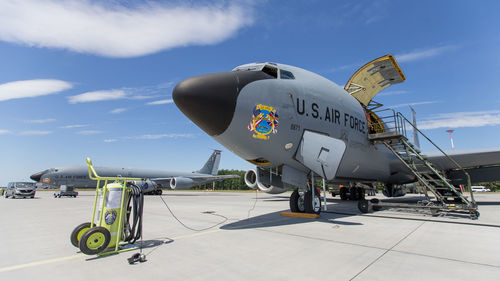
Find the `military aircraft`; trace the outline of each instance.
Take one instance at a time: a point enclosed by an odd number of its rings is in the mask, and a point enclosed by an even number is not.
[[[191,173],[187,172],[160,171],[152,170],[124,168],[95,167],[98,174],[105,177],[118,176],[140,178],[145,180],[143,185],[145,193],[162,195],[162,188],[179,189],[185,189],[190,188],[196,185],[204,184],[225,179],[238,178],[238,175],[217,175],[219,165],[221,156],[221,151],[215,149],[211,156],[200,170]],[[71,186],[79,188],[96,188],[96,181],[89,178],[88,170],[88,166],[67,166],[69,167],[51,168],[31,175],[30,178],[47,186],[57,188],[63,185]]]
[[[363,198],[363,189],[356,187],[378,183],[385,184],[384,194],[391,196],[403,195],[400,186],[406,183],[419,182],[446,205],[451,201],[466,206],[467,210],[476,210],[473,198],[466,198],[459,189],[461,184],[479,181],[500,180],[500,149],[483,150],[447,153],[436,146],[437,153],[424,153],[407,139],[407,133],[412,130],[429,140],[417,127],[400,113],[372,100],[376,94],[391,85],[403,82],[406,78],[392,55],[386,55],[364,65],[351,77],[344,88],[319,75],[297,67],[272,62],[244,64],[231,71],[202,75],[189,78],[177,84],[172,93],[174,102],[183,113],[210,136],[237,155],[258,167],[245,173],[245,181],[248,186],[273,194],[295,189],[290,198],[290,210],[299,212],[320,213],[322,201],[314,184],[320,178],[328,183],[349,184],[351,196]]]

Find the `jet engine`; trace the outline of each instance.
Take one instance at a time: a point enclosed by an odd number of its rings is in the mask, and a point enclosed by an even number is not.
[[[175,177],[170,180],[170,188],[173,189],[186,189],[190,188],[194,185],[194,181],[193,180],[189,178],[179,177]]]
[[[271,194],[279,194],[285,192],[291,188],[285,187],[285,185],[281,179],[281,175],[260,168],[249,170],[245,173],[244,178],[245,184],[249,187],[253,189],[258,189],[264,192]]]

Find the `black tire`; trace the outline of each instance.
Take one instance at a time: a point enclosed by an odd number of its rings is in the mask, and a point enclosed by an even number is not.
[[[380,206],[372,205],[373,212],[374,211],[379,211],[383,208]],[[373,198],[369,201],[373,204],[378,204],[380,202],[379,199],[375,198]]]
[[[302,212],[299,210],[298,203],[298,202],[300,195],[297,189],[292,192],[292,193],[289,200],[289,204],[291,212]]]
[[[105,250],[109,244],[111,237],[111,235],[107,228],[101,227],[95,227],[89,229],[83,233],[79,242],[79,247],[82,253],[89,255],[97,254]]]
[[[72,232],[70,236],[70,240],[72,245],[78,248],[79,246],[79,241],[84,232],[85,232],[89,229],[90,229],[91,224],[90,222],[86,222],[77,226]]]
[[[347,192],[347,188],[343,187],[342,188],[341,187],[339,191],[339,195],[342,201],[343,199],[344,201],[348,199]]]
[[[363,199],[358,201],[358,209],[363,213],[368,213],[372,211],[372,206],[370,201]]]
[[[160,189],[157,190],[157,195],[162,195],[162,190]]]
[[[315,205],[316,208],[313,207],[312,198],[312,193],[311,191],[307,191],[304,196],[304,203],[305,213],[311,213],[320,214],[321,212],[321,199],[319,195],[320,194],[315,193],[315,201],[319,204]]]
[[[350,187],[349,190],[349,199],[353,201],[358,200],[357,188],[355,187]]]

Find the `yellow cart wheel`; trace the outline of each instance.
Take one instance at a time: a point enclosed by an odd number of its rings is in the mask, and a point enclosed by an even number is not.
[[[89,229],[82,234],[79,244],[80,249],[84,254],[91,255],[97,254],[101,252],[106,249],[109,244],[111,238],[111,234],[106,228],[102,227],[96,227]]]
[[[79,225],[72,231],[70,238],[72,245],[78,248],[79,246],[79,242],[83,233],[90,229],[91,224],[90,222],[86,222]]]

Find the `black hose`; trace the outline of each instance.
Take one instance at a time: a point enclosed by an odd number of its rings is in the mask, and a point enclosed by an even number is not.
[[[127,212],[127,223],[126,227],[129,233],[125,240],[130,244],[134,243],[141,238],[142,234],[143,211],[144,201],[144,196],[143,189],[132,182],[127,182],[127,186],[131,188],[131,193],[128,201],[127,208],[129,212]],[[131,221],[130,216],[133,222],[132,226],[129,225]]]

